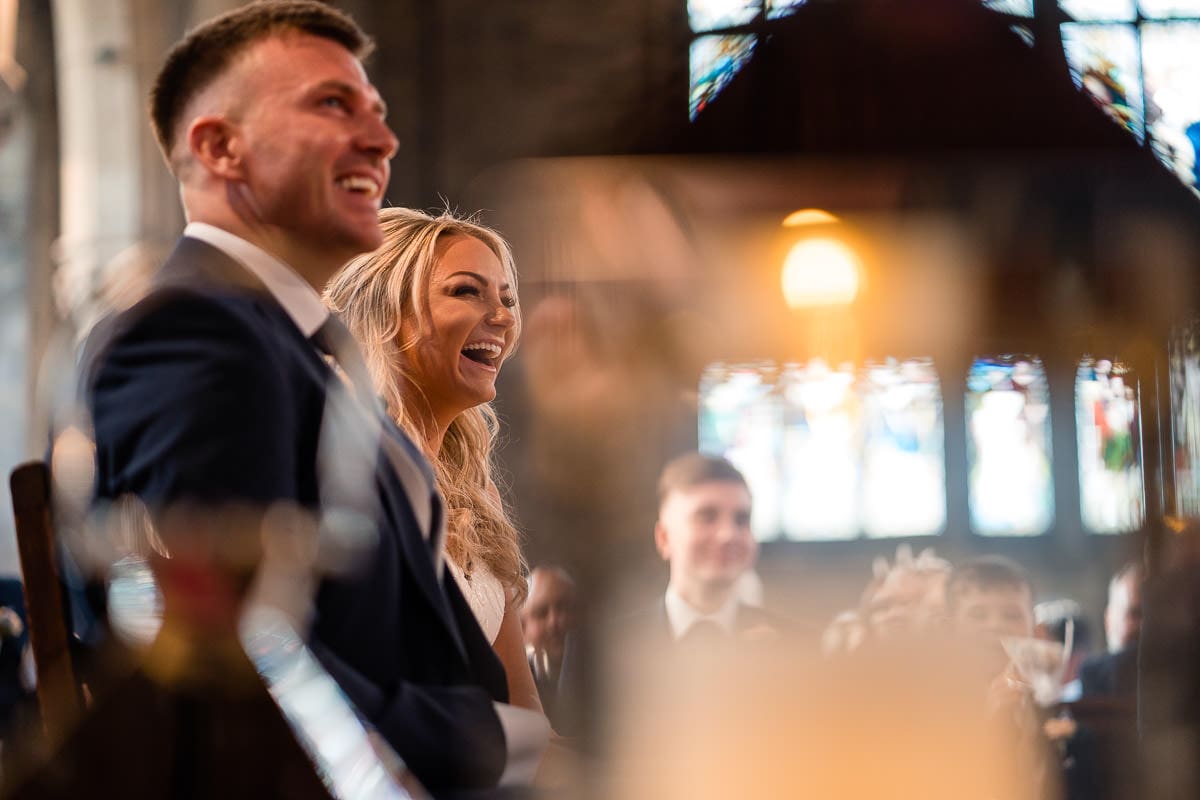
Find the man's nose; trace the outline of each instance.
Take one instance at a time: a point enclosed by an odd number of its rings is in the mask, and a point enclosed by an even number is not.
[[[717,540],[724,543],[736,539],[741,533],[741,528],[737,521],[732,519],[727,519],[720,522],[717,527],[716,536]]]
[[[358,139],[358,146],[365,150],[375,153],[385,160],[392,158],[398,150],[399,142],[397,138],[383,118],[372,114],[363,115],[365,120],[360,129]]]
[[[568,624],[568,614],[562,610],[551,610],[548,616],[548,625],[553,630],[560,633],[566,629]]]

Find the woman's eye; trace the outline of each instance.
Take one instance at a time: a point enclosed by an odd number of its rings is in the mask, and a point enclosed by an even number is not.
[[[481,293],[478,288],[470,285],[463,285],[455,288],[452,293],[455,297],[471,295],[477,296]]]
[[[513,308],[517,305],[517,301],[515,297],[505,297],[501,299],[502,305],[507,308]]]

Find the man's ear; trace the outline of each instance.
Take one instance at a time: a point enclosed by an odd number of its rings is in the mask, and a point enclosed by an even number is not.
[[[656,549],[663,560],[670,560],[670,545],[668,531],[661,519],[656,522],[654,533]]]
[[[221,115],[208,115],[195,118],[187,129],[187,145],[195,161],[204,166],[206,170],[215,175],[230,180],[239,180],[244,177],[242,140],[234,123]]]

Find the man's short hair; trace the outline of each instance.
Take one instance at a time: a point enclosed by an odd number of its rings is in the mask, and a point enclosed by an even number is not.
[[[986,591],[1002,588],[1024,588],[1028,590],[1032,601],[1034,591],[1032,581],[1024,568],[1016,562],[1006,557],[997,555],[986,555],[964,560],[953,569],[946,585],[946,602],[948,611],[952,614],[965,589],[972,588]]]
[[[316,0],[259,0],[216,17],[194,28],[170,50],[153,86],[150,97],[151,118],[157,140],[168,162],[175,143],[176,130],[187,104],[222,74],[249,45],[284,32],[304,33],[336,42],[361,60],[373,50],[374,42],[347,14]]]
[[[1123,565],[1110,579],[1108,588],[1110,597],[1126,579],[1132,579],[1137,583],[1142,583],[1145,579],[1145,570],[1141,563],[1137,561],[1132,561]]]
[[[701,484],[715,482],[729,482],[739,484],[749,491],[749,487],[743,475],[727,460],[721,457],[695,452],[691,452],[674,459],[666,465],[661,474],[658,485],[658,498],[660,509],[670,492],[688,489]]]

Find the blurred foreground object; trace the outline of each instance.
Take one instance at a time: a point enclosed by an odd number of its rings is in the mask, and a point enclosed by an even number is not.
[[[614,771],[608,797],[677,799],[799,797],[871,800],[890,798],[1034,800],[1037,796],[1022,743],[1008,727],[995,725],[985,715],[973,666],[948,640],[930,640],[917,646],[882,643],[870,658],[823,661],[779,643],[761,643],[699,657],[693,652],[653,650],[622,653],[617,668],[622,676],[637,676],[621,703],[613,727]]]

